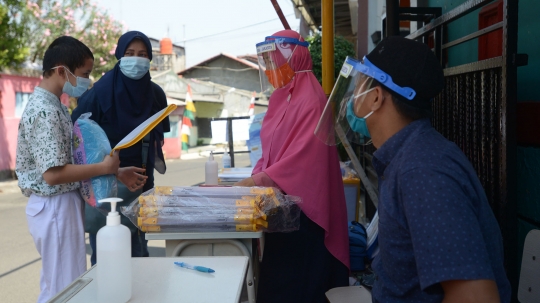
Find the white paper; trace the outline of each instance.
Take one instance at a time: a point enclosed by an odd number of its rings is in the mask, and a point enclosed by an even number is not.
[[[212,142],[213,144],[222,143],[226,143],[227,141],[226,135],[227,131],[227,121],[225,120],[217,120],[215,121],[211,121]]]

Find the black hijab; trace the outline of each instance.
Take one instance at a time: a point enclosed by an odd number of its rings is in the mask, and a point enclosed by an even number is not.
[[[120,61],[118,61],[114,68],[106,73],[94,86],[97,98],[102,111],[108,122],[117,133],[117,137],[123,138],[148,118],[162,109],[156,97],[149,71],[140,79],[136,80],[126,77],[119,68]],[[152,172],[155,164],[157,170],[161,173],[165,172],[165,164],[160,142],[163,138],[163,127],[161,123],[150,132],[150,146],[148,153],[147,171]],[[135,39],[139,39],[146,45],[148,57],[152,61],[152,49],[150,41],[146,35],[138,31],[131,31],[124,34],[119,38],[115,54],[116,58],[120,60],[124,55],[130,43]],[[140,142],[135,145],[122,151],[120,155],[122,163],[121,167],[131,165],[140,166],[140,159],[142,143]],[[145,190],[153,185],[149,182],[145,186]]]
[[[120,69],[120,62],[118,61],[114,68],[108,72],[95,84],[96,92],[100,106],[108,121],[115,126],[121,136],[125,136],[148,118],[154,113],[160,110],[152,88],[150,73],[148,71],[141,79],[135,80],[131,79],[125,76]],[[137,31],[131,31],[122,35],[119,39],[115,54],[116,58],[120,60],[131,42],[135,39],[140,39],[147,47],[148,58],[152,61],[152,49],[150,41],[146,35]]]

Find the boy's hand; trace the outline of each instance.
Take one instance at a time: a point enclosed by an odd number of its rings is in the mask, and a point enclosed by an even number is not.
[[[117,179],[125,185],[130,191],[134,192],[143,187],[147,180],[148,176],[141,174],[145,172],[145,169],[132,166],[128,167],[119,168],[118,172]]]
[[[106,170],[106,174],[112,174],[117,175],[120,163],[119,156],[119,152],[114,150],[113,155],[114,156],[107,155],[102,162]]]

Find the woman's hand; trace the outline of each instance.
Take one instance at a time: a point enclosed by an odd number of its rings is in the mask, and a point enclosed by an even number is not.
[[[118,171],[117,179],[125,185],[130,191],[134,192],[142,188],[145,184],[147,180],[148,176],[142,175],[145,171],[145,169],[132,166],[128,167],[119,168]]]
[[[250,187],[256,186],[255,182],[254,182],[253,178],[249,177],[233,184],[233,186],[237,186]]]

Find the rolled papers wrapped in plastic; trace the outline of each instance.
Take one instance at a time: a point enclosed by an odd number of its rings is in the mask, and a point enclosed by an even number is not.
[[[281,201],[285,199],[283,194],[278,190],[273,188],[257,187],[248,188],[248,187],[207,188],[201,187],[161,187],[157,186],[154,190],[153,194],[143,195],[139,196],[139,204],[147,206],[162,206],[175,207],[198,206],[210,206],[221,207],[234,205],[239,206],[256,206],[264,212],[279,206]],[[300,200],[298,197],[294,199]]]
[[[279,190],[269,187],[182,187],[160,186],[156,186],[154,189],[156,195],[188,196],[205,196],[203,197],[220,196],[231,197],[236,195],[240,196],[249,195],[270,195],[278,193],[281,194]]]
[[[139,210],[139,217],[152,217],[175,216],[189,216],[210,214],[215,215],[252,215],[257,218],[261,218],[266,221],[266,215],[260,210],[256,207],[237,207],[234,206],[230,207],[224,207],[220,208],[208,207],[141,207]]]
[[[167,226],[177,226],[198,224],[202,226],[218,225],[231,223],[238,224],[238,223],[245,224],[256,224],[266,228],[268,227],[268,223],[264,220],[251,215],[237,215],[239,214],[231,215],[209,215],[179,216],[171,216],[149,217],[138,217],[138,226],[147,226],[152,225]]]
[[[159,186],[144,193],[135,201],[128,206],[122,208],[122,213],[144,232],[220,231],[248,231],[287,232],[298,230],[301,210],[297,203],[302,203],[299,197],[285,195],[275,188],[255,187],[164,187]]]
[[[228,224],[214,225],[202,226],[197,224],[192,226],[187,225],[179,226],[164,226],[154,225],[144,226],[140,227],[141,231],[146,232],[256,232],[261,230],[256,224]]]

